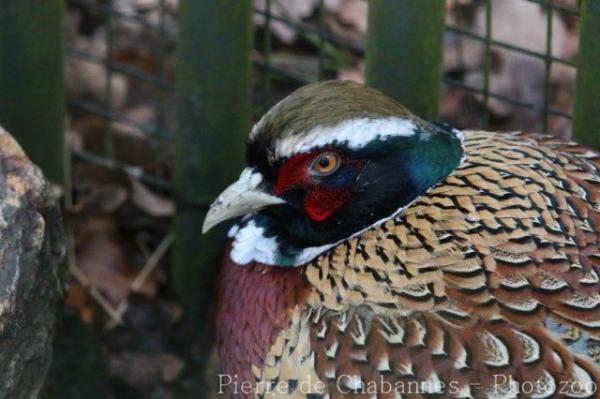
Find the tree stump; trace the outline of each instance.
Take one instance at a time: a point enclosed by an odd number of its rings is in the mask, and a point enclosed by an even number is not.
[[[50,187],[39,168],[33,165],[13,138],[0,127],[0,398],[34,398],[40,396],[51,361],[53,336],[61,301],[65,292],[65,247],[60,209]]]

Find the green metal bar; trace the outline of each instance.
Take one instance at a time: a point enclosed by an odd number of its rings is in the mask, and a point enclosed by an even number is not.
[[[325,77],[325,52],[324,48],[326,43],[324,34],[325,30],[325,23],[324,19],[325,11],[325,7],[324,0],[319,0],[318,5],[318,69],[318,80],[323,80]]]
[[[166,44],[165,23],[167,9],[166,8],[166,0],[159,0],[159,20],[158,41],[158,56],[157,75],[160,80],[166,80],[165,71]],[[166,90],[161,87],[155,87],[156,96],[155,109],[155,122],[158,131],[162,134],[164,133],[166,126]],[[165,161],[167,157],[167,152],[161,151],[159,147],[155,146],[154,148],[159,150],[157,153],[157,159],[160,164]]]
[[[211,295],[208,288],[215,279],[215,274],[223,252],[224,227],[202,236],[201,229],[207,207],[225,187],[237,178],[243,164],[244,146],[251,124],[251,87],[252,9],[250,0],[182,0],[178,9],[180,31],[178,55],[176,87],[178,122],[176,145],[174,188],[180,201],[175,222],[175,240],[172,270],[173,284],[177,294],[188,308],[188,315],[208,322],[206,314],[202,314],[202,296]],[[206,206],[195,206],[191,204],[206,204]]]
[[[548,132],[549,115],[548,111],[550,103],[550,82],[552,63],[551,59],[552,55],[553,37],[553,27],[554,5],[553,0],[547,0],[547,6],[546,10],[547,14],[546,29],[546,53],[545,64],[544,85],[544,89],[543,93],[544,97],[544,107],[542,131],[547,134]]]
[[[319,28],[308,24],[291,20],[287,17],[279,15],[271,14],[270,18],[274,21],[280,22],[300,32],[316,34],[317,35],[322,34],[326,42],[330,43],[338,47],[348,50],[357,55],[364,55],[364,48],[357,44],[341,38],[325,30],[319,31]],[[259,9],[254,9],[254,14],[266,16],[266,11]]]
[[[106,78],[104,90],[104,107],[107,113],[112,112],[112,103],[113,89],[112,85],[113,71],[112,54],[113,56],[113,14],[110,12],[113,8],[113,0],[108,0],[107,5],[108,12],[106,14],[106,48],[105,68]],[[109,159],[114,159],[115,155],[114,140],[112,128],[112,119],[108,119],[104,140],[104,148],[105,156]]]
[[[581,18],[579,51],[577,59],[578,67],[577,74],[575,98],[574,129],[574,140],[600,149],[600,103],[599,99],[600,87],[600,74],[598,73],[600,64],[600,22],[600,2],[596,0],[584,0],[581,6]]]
[[[442,60],[445,4],[444,0],[432,0],[428,1],[418,0],[370,0],[369,5],[369,14],[367,42],[367,83],[401,102],[418,115],[432,120],[438,118],[442,71]]]
[[[539,106],[532,103],[523,102],[510,97],[505,96],[492,92],[490,92],[488,97],[496,99],[505,103],[532,110],[563,118],[571,120],[572,119],[572,115],[550,107],[546,110],[543,106]],[[442,82],[447,85],[457,87],[474,94],[483,94],[483,90],[481,88],[473,87],[464,83],[460,80],[454,79],[446,76]]]
[[[156,125],[152,123],[141,124],[129,117],[114,111],[106,111],[103,107],[99,106],[93,102],[83,101],[78,101],[70,100],[68,102],[69,108],[90,113],[115,122],[119,122],[134,127],[142,132],[146,135],[145,139],[152,141],[160,141],[163,143],[166,141],[171,142],[175,134],[165,129],[161,129]]]
[[[134,78],[150,84],[161,90],[172,91],[174,90],[173,84],[164,78],[160,78],[157,76],[147,72],[138,67],[118,62],[112,59],[111,66],[112,70],[126,76]],[[69,46],[67,46],[67,56],[73,58],[83,60],[100,65],[105,65],[105,58],[88,52],[87,51]]]
[[[484,104],[483,127],[488,129],[490,114],[489,110],[490,88],[490,79],[492,63],[491,40],[492,42],[492,5],[491,0],[485,0],[485,30],[484,53],[483,90]]]
[[[571,7],[559,4],[554,4],[553,7],[556,10],[571,16],[578,16],[579,14],[579,10],[575,7]],[[544,6],[547,4],[548,0],[524,0],[526,1],[540,5]]]
[[[107,168],[121,171],[151,186],[168,193],[172,192],[171,182],[160,177],[144,173],[140,173],[139,166],[126,164],[87,152],[83,151],[77,151],[77,150],[72,153],[73,158],[82,161]]]
[[[162,80],[166,80],[165,75],[165,59],[166,55],[165,46],[166,39],[165,34],[165,21],[166,7],[165,0],[159,0],[159,19],[158,42],[159,51],[158,52],[158,66],[157,71],[158,79]],[[162,87],[157,87],[157,97],[155,107],[156,117],[155,122],[158,129],[162,131],[165,126],[166,112],[165,95],[165,91]]]
[[[265,5],[265,12],[263,48],[264,60],[265,67],[262,71],[263,84],[262,88],[263,92],[263,113],[267,112],[271,105],[271,75],[270,71],[271,65],[272,40],[271,23],[272,20],[271,15],[271,0],[266,0]]]
[[[63,183],[65,158],[64,137],[65,97],[64,80],[63,1],[59,0],[0,0],[0,123],[15,136],[33,161],[39,165],[51,181]]]
[[[469,38],[481,42],[489,41],[491,46],[505,49],[514,52],[523,54],[544,60],[548,59],[553,62],[572,67],[576,66],[575,62],[554,56],[548,56],[547,54],[534,51],[508,43],[492,39],[488,39],[484,36],[472,32],[466,29],[455,26],[446,25],[446,30]],[[532,0],[523,0],[527,2]]]
[[[142,27],[149,29],[155,29],[157,28],[156,24],[149,22],[146,17],[142,14],[127,12],[123,12],[118,10],[113,7],[109,7],[100,0],[69,0],[69,4],[78,5],[89,11],[92,11],[97,14],[107,14],[119,20],[127,22],[132,22]],[[168,37],[174,37],[176,34],[176,28],[169,28],[165,27],[164,32]],[[138,41],[137,45],[143,47],[147,43],[139,43]]]

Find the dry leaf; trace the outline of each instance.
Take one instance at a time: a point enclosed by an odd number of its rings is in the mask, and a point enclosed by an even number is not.
[[[135,205],[148,214],[155,217],[169,217],[174,215],[175,209],[175,203],[171,200],[160,196],[150,190],[143,184],[133,177],[129,177],[132,189],[132,199]]]
[[[106,94],[108,75],[105,65],[101,62],[90,61],[74,57],[69,57],[67,61],[66,85],[70,98],[80,98],[90,100],[102,104],[106,103]],[[117,72],[112,72],[110,78],[111,93],[110,102],[113,109],[122,109],[127,101],[128,96],[129,84],[128,79],[123,75]],[[96,34],[91,39],[83,36],[78,36],[73,46],[76,50],[91,54],[95,58],[101,60],[105,58],[107,52],[105,38],[102,34]]]
[[[131,291],[131,285],[140,269],[129,264],[131,258],[125,245],[125,240],[119,234],[117,226],[112,218],[106,216],[91,219],[83,226],[77,236],[76,253],[77,265],[90,281],[91,285],[95,287],[105,295],[113,305],[117,305],[126,299]],[[138,292],[151,297],[156,295],[158,287],[156,281],[148,278],[142,285]]]
[[[299,22],[313,14],[315,9],[319,3],[319,0],[279,0],[271,2],[270,14],[293,21]],[[291,44],[296,40],[298,33],[297,29],[284,22],[272,18],[270,25],[271,29],[278,39],[287,44]],[[332,12],[336,12],[342,4],[342,0],[325,0],[325,10]],[[265,22],[265,16],[255,13],[253,17],[255,25],[260,26],[264,26]],[[261,11],[266,11],[266,0],[254,0],[254,8]]]
[[[365,0],[345,0],[340,8],[339,17],[341,21],[354,27],[360,34],[365,35],[367,31],[367,26],[368,4]]]

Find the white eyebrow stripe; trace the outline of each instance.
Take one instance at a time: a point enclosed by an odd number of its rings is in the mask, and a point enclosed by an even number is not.
[[[364,147],[372,141],[378,138],[382,140],[392,137],[410,137],[416,134],[417,126],[411,121],[407,119],[396,117],[381,118],[375,119],[365,117],[350,119],[332,127],[315,126],[307,134],[294,135],[288,134],[274,142],[275,158],[286,158],[296,154],[306,152],[335,143],[343,144],[351,149],[359,149]]]

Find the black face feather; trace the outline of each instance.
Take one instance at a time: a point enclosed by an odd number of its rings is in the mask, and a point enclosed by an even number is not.
[[[246,144],[246,164],[250,167],[257,169],[265,178],[268,181],[274,182],[276,179],[278,167],[281,163],[270,165],[268,154],[269,148],[259,141],[248,141]]]
[[[377,139],[360,149],[353,150],[340,146],[327,149],[342,154],[346,162],[334,173],[321,179],[320,184],[325,187],[350,187],[351,193],[348,201],[323,221],[315,221],[308,216],[303,206],[307,193],[301,188],[295,188],[281,196],[286,200],[286,204],[269,207],[259,212],[253,219],[261,226],[265,227],[267,235],[277,237],[282,255],[291,257],[304,248],[333,243],[349,237],[392,215],[449,175],[458,165],[464,156],[461,141],[450,127],[432,124],[425,130],[417,129],[414,136],[398,136],[383,140]],[[247,149],[247,163],[263,174],[267,191],[273,191],[276,184],[278,168],[286,161],[282,160],[273,165],[269,163],[266,149],[251,143]]]

